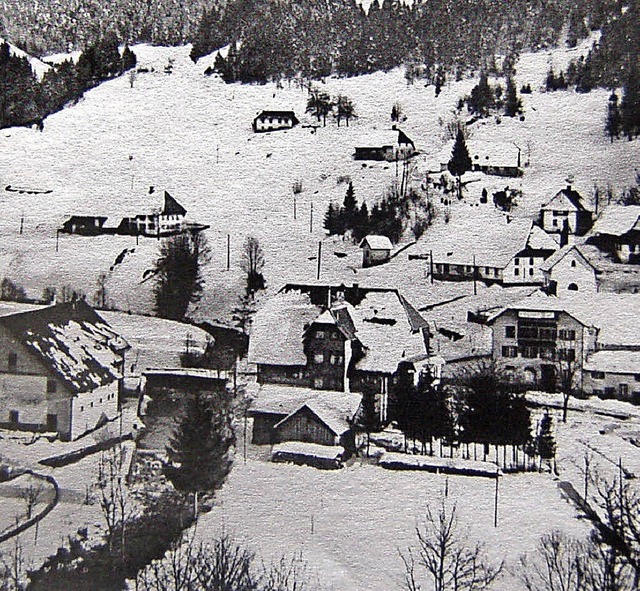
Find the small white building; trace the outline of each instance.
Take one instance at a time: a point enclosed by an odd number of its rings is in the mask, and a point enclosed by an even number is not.
[[[565,245],[541,264],[540,269],[543,275],[545,288],[558,295],[568,292],[595,293],[599,291],[599,271],[592,257],[597,254],[594,247],[582,244],[578,245]]]
[[[519,177],[523,174],[521,150],[514,142],[495,142],[468,140],[466,144],[472,164],[472,170],[495,176],[510,177]],[[452,155],[454,141],[452,140],[447,143],[438,156],[440,171],[448,170],[448,165]]]
[[[363,267],[369,267],[385,263],[390,260],[392,247],[392,243],[388,237],[380,235],[369,235],[362,240],[359,245],[363,252]]]
[[[544,276],[541,269],[542,264],[559,248],[558,243],[548,234],[538,226],[532,226],[525,247],[514,255],[503,271],[503,285],[544,285]]]
[[[593,229],[594,241],[599,247],[613,255],[618,262],[626,264],[640,264],[640,206],[630,206],[614,205],[606,208],[599,219],[595,223]]]
[[[375,130],[367,132],[361,139],[355,148],[354,159],[359,160],[372,160],[385,161],[404,160],[413,156],[416,152],[415,144],[402,130],[396,128],[389,130]]]
[[[299,123],[299,121],[293,111],[281,110],[262,110],[254,119],[252,125],[254,132],[265,132],[277,130],[290,129]]]

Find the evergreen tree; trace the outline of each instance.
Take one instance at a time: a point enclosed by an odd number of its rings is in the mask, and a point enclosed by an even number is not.
[[[370,437],[371,433],[377,431],[380,427],[380,422],[379,415],[376,408],[376,391],[371,388],[366,388],[362,393],[361,413],[358,416],[358,424],[357,426],[365,432],[367,436],[367,446],[366,455],[369,456],[370,442]]]
[[[468,109],[470,113],[479,115],[481,117],[485,117],[489,115],[491,111],[495,106],[495,97],[494,92],[488,82],[487,72],[481,71],[479,83],[473,88],[467,102]]]
[[[232,423],[233,415],[228,393],[206,393],[195,391],[188,394],[184,411],[166,449],[169,460],[164,473],[178,491],[196,494],[202,492],[213,492],[221,487],[231,469],[232,463],[232,451],[236,441]]]
[[[609,99],[606,123],[605,127],[606,131],[610,138],[611,142],[619,137],[622,130],[622,119],[618,102],[618,97],[614,90]]]
[[[349,121],[352,119],[357,117],[355,110],[355,106],[351,99],[345,95],[339,94],[334,100],[335,108],[334,117],[335,117],[339,127],[341,120],[345,119],[347,127],[349,126]]]
[[[509,117],[514,117],[522,113],[522,100],[518,97],[515,83],[512,77],[508,77],[506,85],[506,94],[504,110],[505,110],[505,115]]]
[[[353,228],[355,224],[358,213],[358,208],[353,183],[349,182],[343,203],[342,211],[342,215],[345,231]]]
[[[550,68],[547,74],[546,79],[546,88],[547,92],[549,92],[557,90],[555,73],[554,72],[553,68]]]
[[[232,311],[232,319],[236,327],[238,327],[245,334],[247,334],[251,325],[256,312],[255,303],[255,298],[253,293],[247,290],[239,297],[238,304]]]
[[[435,387],[431,376],[421,376],[417,388],[416,411],[416,427],[417,437],[422,444],[424,454],[426,451],[427,442],[430,448],[429,454],[433,454],[433,439],[446,439],[452,437],[454,432],[454,422],[449,398],[445,390],[440,387]]]
[[[542,417],[536,439],[536,449],[541,458],[545,460],[551,460],[555,458],[556,450],[556,443],[553,434],[553,421],[548,411]]]
[[[209,261],[210,253],[206,238],[202,232],[196,233],[182,233],[168,238],[163,241],[160,248],[160,255],[156,263],[156,283],[154,289],[156,311],[160,317],[180,321],[185,317],[189,304],[198,302],[201,298],[204,286],[204,279],[202,273],[202,267]]]
[[[621,103],[621,117],[622,131],[630,141],[640,134],[640,90],[638,87],[638,78],[635,72],[631,72],[628,77],[623,89],[623,95]]]
[[[130,49],[128,45],[125,45],[121,58],[121,73],[128,71],[135,67],[137,63],[137,57],[134,52]]]
[[[340,234],[340,210],[338,206],[331,200],[328,207],[324,217],[324,227],[330,235]]]
[[[369,234],[369,228],[370,222],[368,208],[366,202],[363,202],[355,218],[352,230],[354,240],[359,243],[363,238]]]
[[[468,150],[462,129],[459,128],[456,137],[452,152],[451,158],[448,164],[448,170],[459,179],[466,172],[472,169],[472,162]]]
[[[333,108],[333,103],[329,94],[316,88],[312,88],[310,91],[310,95],[307,104],[306,112],[311,113],[317,118],[318,122],[323,121],[323,125],[326,126],[326,118]]]

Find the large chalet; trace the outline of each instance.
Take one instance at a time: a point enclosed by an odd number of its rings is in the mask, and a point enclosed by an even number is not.
[[[124,355],[129,345],[84,301],[80,300],[0,317],[0,349],[4,352],[0,358],[0,424],[4,428],[56,433],[63,441],[75,440],[83,434],[116,417],[119,407],[119,396],[124,366]]]

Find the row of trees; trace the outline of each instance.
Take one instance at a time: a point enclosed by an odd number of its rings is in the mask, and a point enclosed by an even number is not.
[[[53,67],[45,73],[41,81],[37,79],[27,58],[14,55],[9,44],[5,42],[0,45],[0,127],[34,124],[42,125],[42,120],[51,114],[63,108],[65,104],[79,99],[86,90],[109,78],[119,75],[135,66],[136,62],[136,55],[127,47],[120,54],[118,38],[114,34],[110,34],[87,46],[80,56],[76,65],[70,59]]]
[[[348,96],[339,94],[333,98],[327,93],[315,87],[309,88],[309,98],[307,102],[306,112],[311,114],[317,118],[318,122],[323,121],[323,125],[326,126],[326,119],[328,115],[332,114],[339,127],[343,120],[348,128],[351,119],[357,118],[354,102]]]
[[[440,2],[420,2],[409,5],[391,0],[374,1],[367,12],[354,0],[335,0],[322,4],[306,0],[294,3],[272,3],[265,0],[234,0],[222,8],[213,8],[205,13],[193,42],[192,58],[196,60],[227,44],[231,46],[225,70],[233,79],[245,82],[290,79],[300,74],[305,78],[321,78],[334,72],[346,75],[356,75],[406,65],[412,80],[421,75],[441,85],[444,72],[456,72],[458,76],[470,69],[478,69],[493,55],[525,47],[537,48],[556,44],[567,17],[566,1],[558,0],[552,2],[532,1],[447,0]],[[596,27],[616,8],[614,0],[593,0],[572,6],[571,18],[576,22],[588,21]],[[580,35],[588,33],[584,27]]]
[[[515,117],[523,112],[522,101],[518,94],[512,73],[507,75],[506,80],[506,92],[500,84],[493,86],[489,83],[487,73],[482,70],[478,84],[473,88],[470,94],[465,100],[469,112],[480,117],[486,117],[493,113],[498,111],[502,112],[509,117]]]

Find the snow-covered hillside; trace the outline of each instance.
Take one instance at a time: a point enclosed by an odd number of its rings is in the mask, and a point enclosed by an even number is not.
[[[149,312],[152,302],[150,281],[140,282],[157,255],[157,241],[152,239],[104,238],[60,237],[56,253],[56,228],[71,214],[117,215],[124,211],[146,211],[155,205],[148,187],[168,190],[187,208],[189,217],[212,227],[207,233],[212,250],[207,293],[196,316],[225,318],[242,285],[238,267],[243,239],[250,234],[259,237],[266,254],[265,277],[272,288],[287,280],[315,280],[318,240],[323,239],[322,218],[329,200],[342,200],[346,187],[344,177],[352,178],[358,199],[372,204],[396,175],[394,164],[352,160],[353,146],[374,129],[389,128],[392,103],[400,101],[407,118],[403,128],[424,155],[436,155],[446,141],[439,121],[448,121],[459,98],[470,91],[474,80],[450,83],[436,99],[433,88],[420,83],[408,87],[400,70],[345,79],[328,78],[321,88],[333,95],[343,92],[354,100],[359,117],[349,128],[331,122],[316,131],[305,125],[316,122],[304,113],[308,94],[294,86],[224,84],[217,76],[204,77],[201,65],[189,60],[190,47],[165,48],[142,45],[134,47],[141,71],[131,88],[128,77],[112,80],[88,92],[79,103],[47,118],[43,132],[15,127],[0,133],[0,201],[4,213],[0,222],[0,273],[23,285],[35,297],[47,285],[69,284],[92,295],[98,275],[106,272],[111,300],[124,309]],[[640,152],[638,141],[610,143],[603,130],[608,91],[598,89],[588,94],[539,92],[550,63],[559,68],[576,50],[560,50],[550,53],[524,54],[517,65],[518,85],[530,82],[534,94],[523,96],[525,120],[489,119],[470,126],[474,139],[516,142],[530,164],[522,179],[486,178],[488,188],[506,185],[522,189],[524,195],[517,215],[530,215],[571,178],[575,187],[588,197],[596,184],[617,190],[634,183]],[[322,279],[374,280],[385,270],[356,270],[360,259],[354,246],[338,243],[324,248]],[[290,131],[254,135],[250,123],[259,110],[276,107],[294,108],[303,123]],[[293,219],[293,182],[302,180],[303,190],[297,197],[297,219]],[[49,194],[5,191],[6,185],[40,191],[51,190]],[[225,272],[227,233],[231,242],[231,272]],[[131,250],[121,264],[114,261],[126,247]],[[349,254],[345,259],[332,255],[336,250]],[[172,74],[164,73],[171,62]]]
[[[27,58],[32,69],[40,81],[46,72],[51,69],[51,66],[45,63],[39,59],[25,52],[7,41],[12,55],[23,58]],[[6,43],[6,40],[0,37],[0,44]]]

